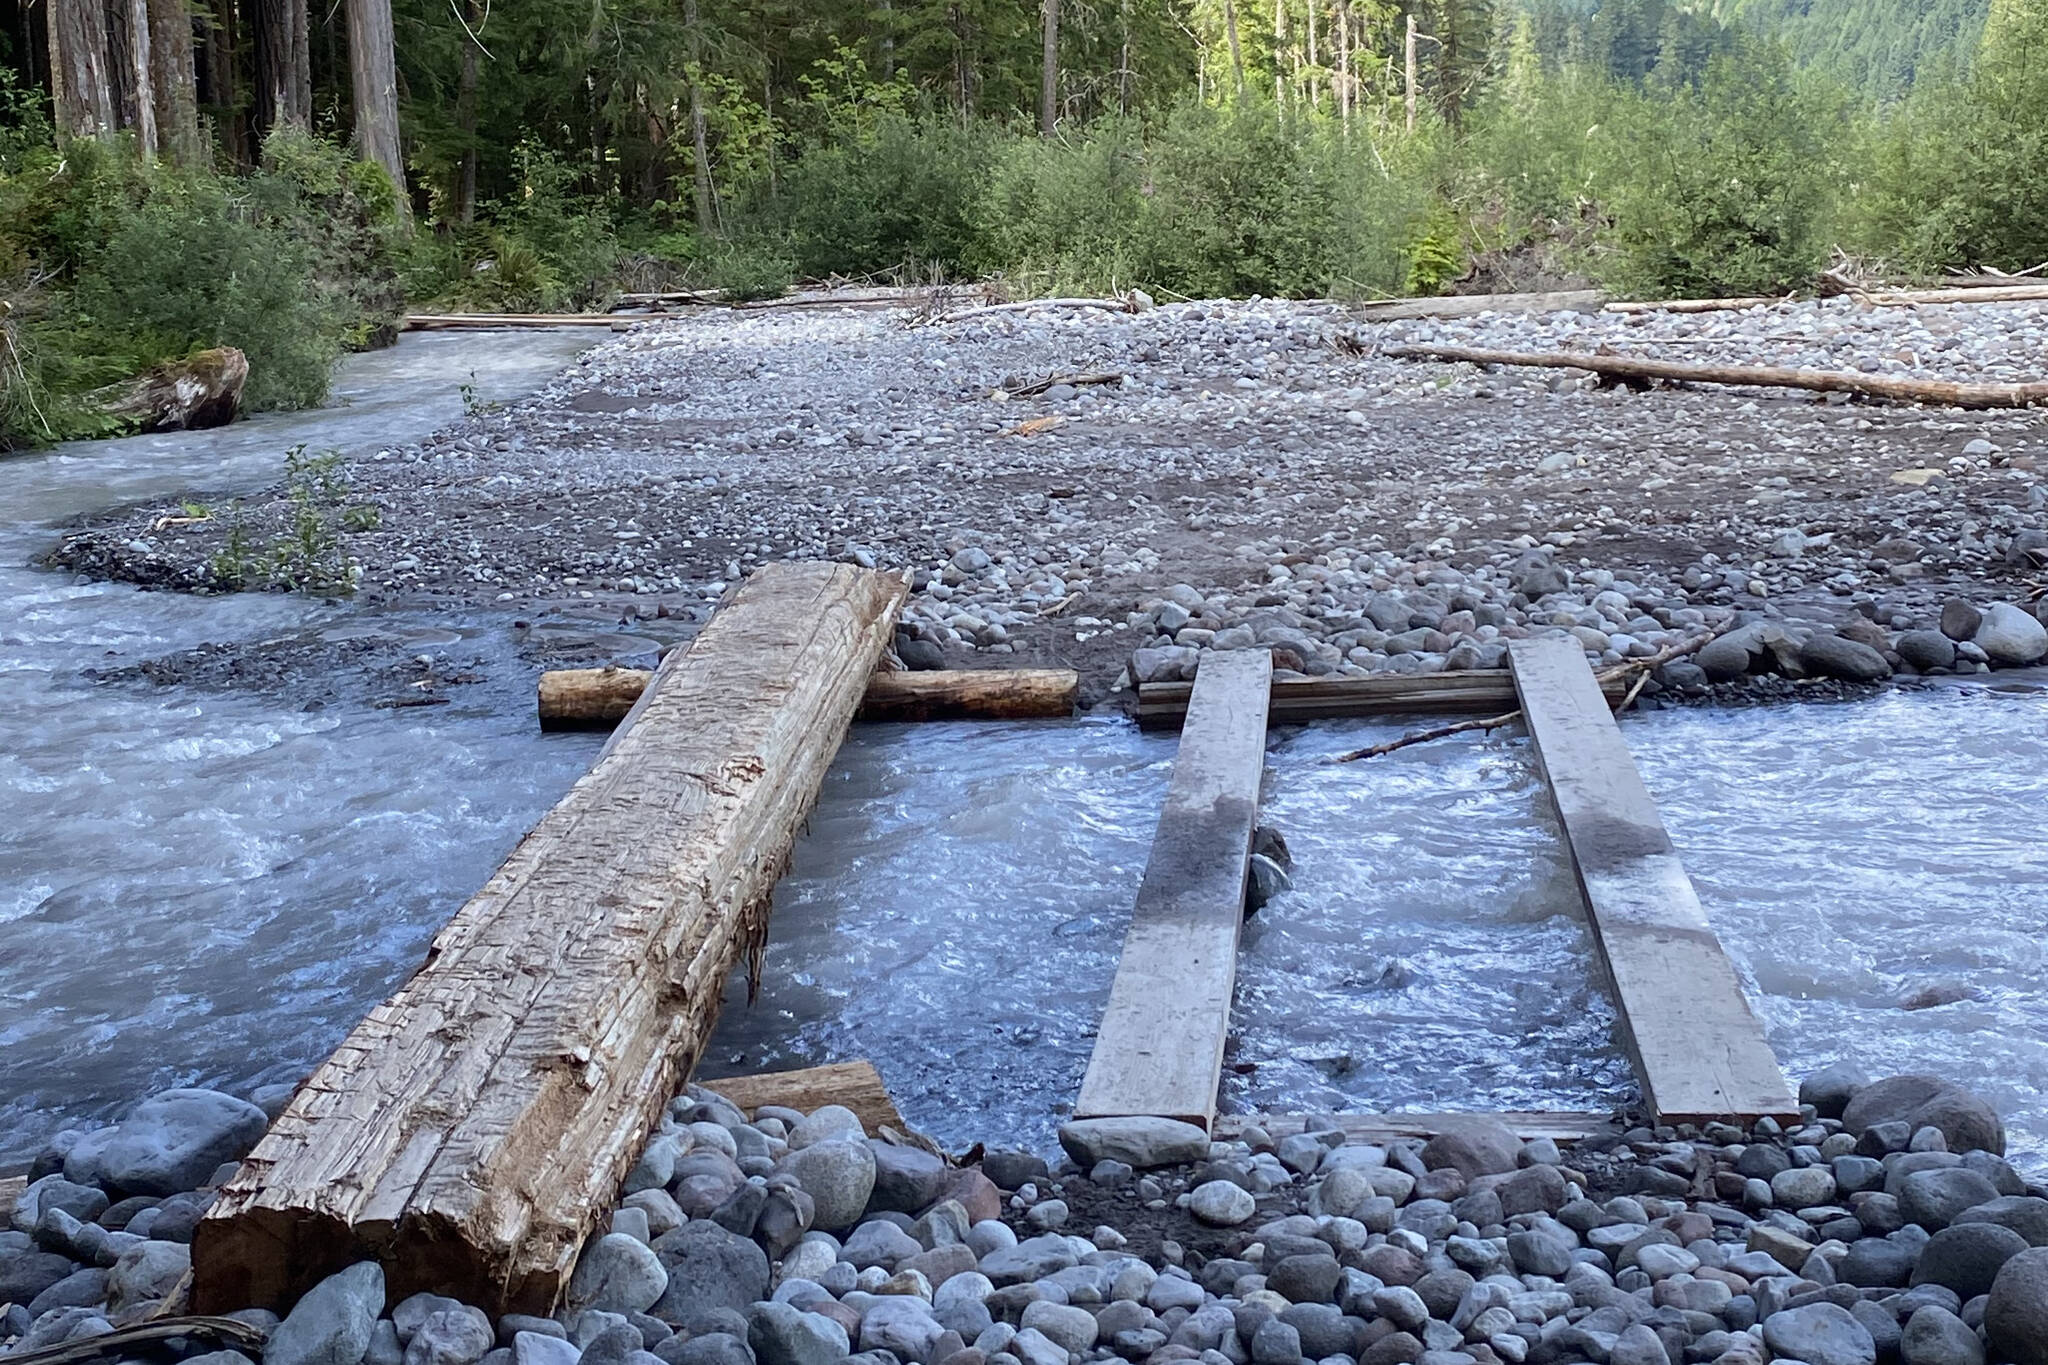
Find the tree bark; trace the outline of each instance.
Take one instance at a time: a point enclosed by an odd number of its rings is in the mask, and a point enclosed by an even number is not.
[[[1347,0],[1338,0],[1336,12],[1338,55],[1338,85],[1337,94],[1341,125],[1347,139],[1353,106],[1350,9]]]
[[[1411,132],[1416,128],[1418,104],[1417,30],[1415,16],[1410,12],[1406,17],[1404,52],[1405,70],[1405,110],[1406,128]]]
[[[255,33],[256,106],[253,120],[259,137],[286,123],[308,128],[311,118],[311,90],[307,0],[252,0],[251,13]]]
[[[457,91],[456,120],[463,137],[463,147],[457,170],[455,189],[455,216],[458,223],[467,226],[474,222],[477,195],[478,152],[477,101],[480,70],[478,45],[472,35],[478,19],[476,0],[463,0],[465,24]]]
[[[104,136],[115,129],[115,120],[105,10],[100,0],[48,0],[48,31],[52,93],[59,140]]]
[[[132,131],[144,159],[155,159],[158,147],[150,20],[148,0],[117,0],[110,15],[119,61],[116,86],[119,98],[118,116],[123,126]]]
[[[693,205],[698,228],[701,233],[713,234],[717,229],[708,154],[707,121],[699,76],[702,53],[700,15],[697,0],[685,0],[684,12],[692,64],[689,88],[689,104],[693,157]]]
[[[188,167],[202,165],[206,158],[206,147],[198,125],[192,18],[185,0],[147,0],[150,37],[151,71],[160,151],[175,164]]]
[[[201,12],[204,58],[198,69],[204,80],[203,100],[227,160],[239,168],[253,164],[249,138],[248,115],[243,103],[241,70],[238,56],[239,32],[236,0],[208,0]]]
[[[393,184],[401,224],[410,224],[410,209],[401,148],[396,88],[393,28],[390,0],[347,0],[347,19],[356,140],[360,157],[381,166]]]
[[[1285,0],[1274,0],[1273,23],[1274,53],[1274,85],[1276,109],[1284,112],[1286,104],[1282,55],[1286,47],[1288,35],[1286,17]]]
[[[1058,113],[1058,47],[1060,12],[1060,0],[1041,0],[1041,49],[1040,130],[1042,137],[1051,138],[1056,126]]]
[[[1224,13],[1229,51],[1231,58],[1237,99],[1241,102],[1246,94],[1246,72],[1239,32],[1234,0],[1224,0]]]

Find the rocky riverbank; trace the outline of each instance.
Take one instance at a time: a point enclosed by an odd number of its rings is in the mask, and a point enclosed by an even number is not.
[[[1061,1132],[1064,1157],[978,1148],[957,1163],[892,1130],[870,1135],[846,1109],[742,1111],[696,1087],[673,1101],[551,1317],[502,1316],[428,1293],[393,1300],[375,1263],[359,1263],[320,1283],[282,1318],[256,1309],[233,1315],[253,1331],[226,1350],[199,1335],[122,1349],[127,1358],[277,1365],[1002,1365],[1173,1365],[1665,1365],[1799,1361],[1812,1365],[2040,1365],[2048,1360],[2048,1190],[2007,1163],[1999,1116],[1970,1094],[1929,1076],[1865,1081],[1840,1069],[1807,1078],[1798,1124],[1624,1129],[1572,1145],[1522,1140],[1492,1120],[1468,1119],[1425,1143],[1349,1141],[1334,1121],[1277,1139],[1255,1126],[1228,1143],[1166,1119],[1070,1122]],[[117,1126],[54,1139],[0,1239],[0,1355],[86,1343],[153,1314],[187,1271],[194,1224],[266,1121],[262,1108],[211,1091],[158,1095]]]
[[[1334,305],[1257,301],[1169,305],[1136,315],[1061,310],[995,313],[934,325],[905,312],[760,313],[655,322],[597,348],[533,398],[476,412],[422,443],[373,452],[344,466],[349,505],[369,509],[337,532],[365,600],[485,604],[547,627],[629,625],[657,636],[686,636],[730,582],[768,558],[844,558],[910,570],[918,585],[899,646],[911,664],[1065,663],[1082,668],[1097,696],[1116,682],[1185,676],[1201,648],[1267,646],[1283,669],[1313,676],[1497,666],[1504,641],[1527,632],[1568,629],[1602,662],[1645,656],[1703,629],[1733,630],[1713,656],[1664,675],[1673,687],[1756,673],[1868,681],[1896,672],[1967,672],[2042,659],[2048,644],[2034,601],[2048,548],[2048,488],[2039,483],[2037,417],[1817,400],[1810,393],[1710,388],[1617,392],[1567,373],[1398,362],[1382,346],[1427,340],[1526,350],[1583,350],[1991,379],[2032,377],[2048,327],[2041,305],[1868,308],[1843,299],[1709,315],[1575,314],[1362,325]],[[151,585],[211,590],[230,535],[259,546],[288,527],[302,505],[284,491],[197,519],[149,507],[67,537],[52,564]],[[1097,379],[1016,397],[1050,375]]]

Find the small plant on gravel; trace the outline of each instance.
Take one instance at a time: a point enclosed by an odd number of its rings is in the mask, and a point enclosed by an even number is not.
[[[248,585],[249,574],[254,562],[253,548],[241,516],[241,503],[237,501],[231,504],[228,531],[225,541],[209,562],[209,572],[215,586],[228,591],[239,591]]]
[[[381,512],[376,506],[365,504],[360,504],[346,508],[342,515],[342,524],[344,529],[351,532],[365,532],[377,529],[381,524]]]

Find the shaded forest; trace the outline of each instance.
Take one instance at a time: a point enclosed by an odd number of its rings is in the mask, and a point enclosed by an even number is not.
[[[388,338],[407,301],[455,310],[593,308],[622,290],[690,285],[761,297],[804,277],[999,278],[1015,294],[1143,287],[1163,297],[1254,293],[1364,297],[1596,283],[1642,295],[1771,293],[1807,287],[1836,249],[1911,275],[1962,264],[2021,269],[2048,257],[2048,216],[2032,203],[2048,173],[2048,0],[1996,0],[1987,19],[1957,0],[1922,6],[1861,0],[1522,0],[776,0],[337,0],[5,0],[0,68],[0,436],[17,443],[119,428],[95,398],[107,385],[208,345],[247,351],[252,406],[317,402],[334,354]]]

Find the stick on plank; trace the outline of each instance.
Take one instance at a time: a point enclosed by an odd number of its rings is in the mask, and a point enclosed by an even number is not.
[[[1612,982],[1622,1035],[1650,1110],[1663,1123],[1796,1116],[1799,1108],[1672,844],[1577,641],[1552,637],[1511,642],[1510,663],[1542,769],[1550,787],[1588,912],[1593,935]]]
[[[1262,774],[1272,657],[1261,649],[1207,654],[1201,662],[1168,791],[1121,958],[1075,1112],[1077,1118],[1142,1115],[1175,1118],[1207,1128],[1214,1115],[1235,977],[1235,961]]]

